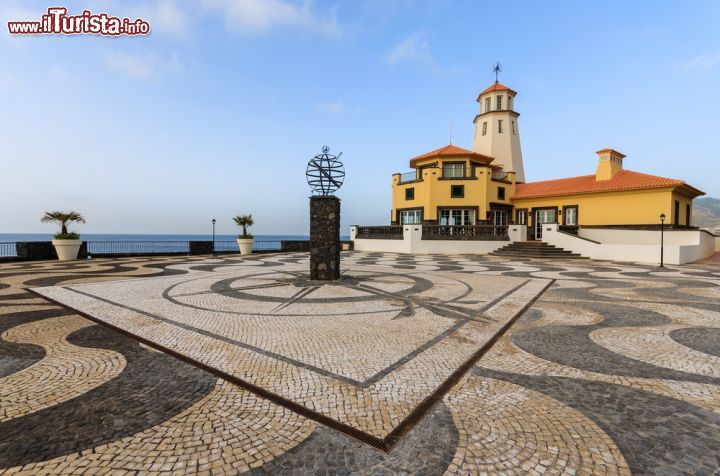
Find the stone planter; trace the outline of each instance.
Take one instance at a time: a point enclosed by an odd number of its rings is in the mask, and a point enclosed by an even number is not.
[[[80,248],[82,244],[82,240],[57,240],[58,239],[51,241],[57,253],[59,261],[66,261],[73,260],[77,259],[78,253]]]
[[[252,253],[253,246],[255,241],[253,237],[248,239],[237,239],[237,241],[241,255],[248,255]]]

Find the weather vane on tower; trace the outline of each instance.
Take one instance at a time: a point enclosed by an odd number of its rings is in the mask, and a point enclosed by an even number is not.
[[[499,62],[495,62],[492,68],[492,70],[495,74],[496,78],[496,81],[494,82],[498,83],[499,81],[499,73],[502,72],[501,65]]]

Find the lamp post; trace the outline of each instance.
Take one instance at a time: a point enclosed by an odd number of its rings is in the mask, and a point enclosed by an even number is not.
[[[661,240],[660,261],[660,267],[664,267],[663,261],[664,241],[663,243],[664,237],[664,221],[666,217],[665,213],[661,213],[660,217],[661,223]]]
[[[212,250],[212,254],[215,255],[215,229],[216,219],[213,218],[211,222],[212,222],[212,244],[213,242]]]

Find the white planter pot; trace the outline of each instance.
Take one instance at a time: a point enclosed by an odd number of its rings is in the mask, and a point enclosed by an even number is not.
[[[82,244],[82,240],[52,240],[52,244],[53,244],[56,250],[58,257],[59,261],[66,261],[73,260],[77,259],[78,253],[80,248]]]
[[[248,255],[252,253],[253,246],[255,241],[253,237],[249,239],[237,239],[237,241],[241,255]]]

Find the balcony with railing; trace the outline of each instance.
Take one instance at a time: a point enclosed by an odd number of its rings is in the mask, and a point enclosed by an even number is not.
[[[508,225],[422,225],[422,240],[472,240],[509,241],[508,229]]]
[[[399,184],[409,183],[418,181],[422,180],[422,172],[423,171],[419,170],[412,171],[400,174]]]
[[[512,182],[510,180],[509,173],[503,171],[497,170],[492,171],[491,180],[508,183]]]

